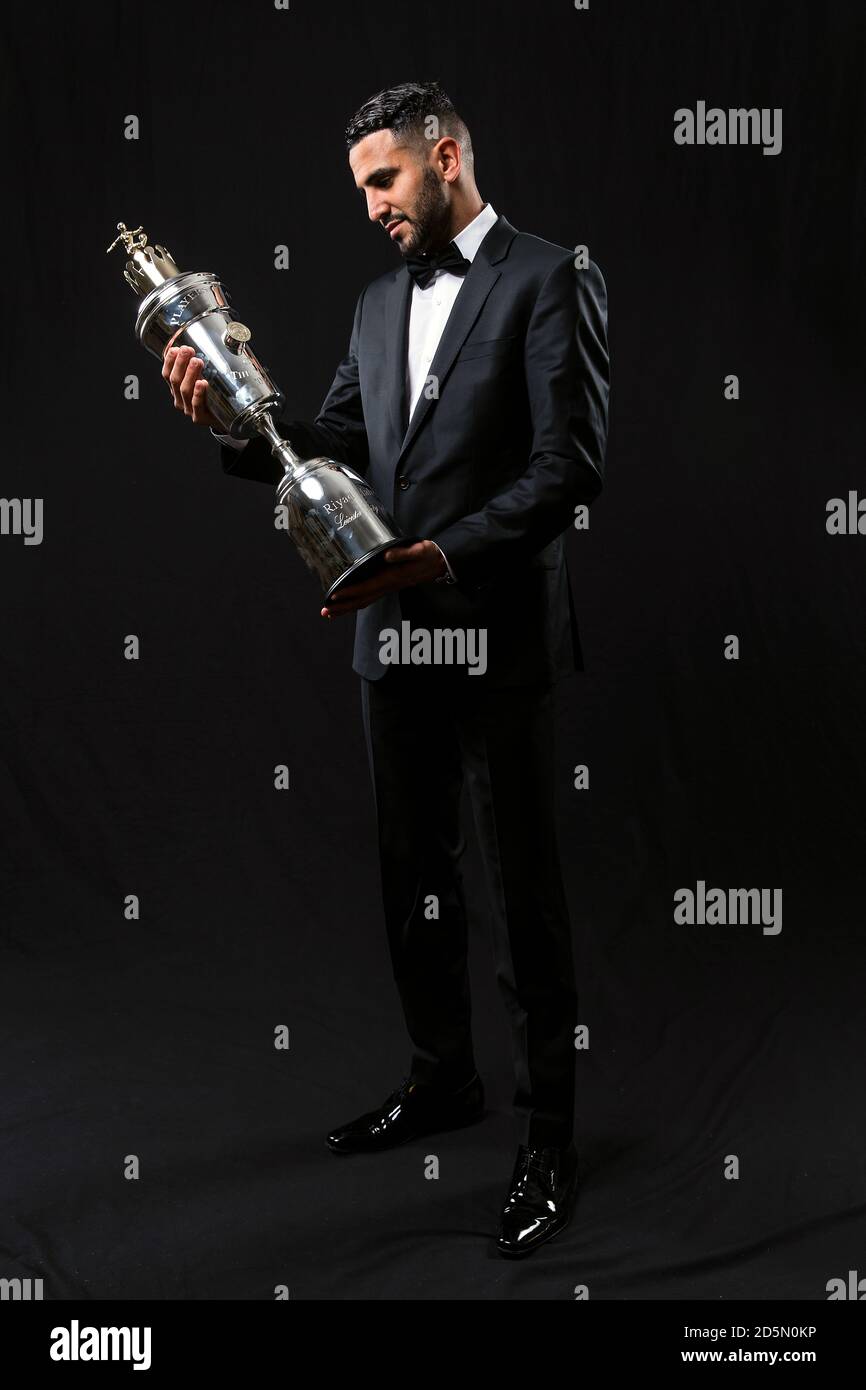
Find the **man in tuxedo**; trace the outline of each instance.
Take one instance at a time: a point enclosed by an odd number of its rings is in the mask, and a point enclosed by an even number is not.
[[[365,287],[357,301],[348,349],[315,421],[281,421],[278,428],[302,457],[329,456],[363,474],[411,544],[392,547],[375,575],[343,590],[321,610],[326,620],[357,612],[353,665],[361,680],[363,718],[375,798],[384,907],[392,967],[413,1049],[409,1072],[380,1106],[335,1129],[326,1139],[334,1154],[375,1152],[423,1135],[472,1123],[484,1114],[484,1091],[473,1056],[459,800],[466,779],[487,876],[497,977],[512,1023],[518,1148],[501,1212],[497,1247],[504,1256],[528,1255],[569,1221],[577,1185],[577,1156],[573,1136],[576,997],[570,928],[559,863],[555,819],[552,691],[559,678],[584,668],[562,537],[579,507],[592,503],[602,487],[609,395],[606,288],[596,265],[578,268],[573,251],[518,231],[477,192],[469,131],[438,83],[408,83],[379,93],[361,107],[345,131],[350,168],[371,222],[387,234],[403,262]],[[389,663],[386,633],[484,632],[487,667]],[[197,424],[213,426],[199,360],[186,347],[168,356],[163,370],[175,403]],[[264,440],[238,441],[218,435],[226,472],[274,485],[283,473]]]

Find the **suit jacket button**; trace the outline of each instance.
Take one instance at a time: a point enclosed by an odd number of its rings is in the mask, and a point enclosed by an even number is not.
[[[398,484],[401,489],[404,490],[408,489],[410,485],[410,481],[406,476],[401,475],[398,479]]]

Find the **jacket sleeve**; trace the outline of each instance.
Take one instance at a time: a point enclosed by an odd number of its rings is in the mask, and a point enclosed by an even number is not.
[[[365,289],[358,299],[347,354],[338,366],[334,379],[314,422],[279,419],[277,425],[279,433],[292,444],[303,459],[324,455],[346,464],[363,476],[369,465],[368,444],[359,382],[358,347]],[[255,436],[240,450],[220,444],[221,463],[224,471],[232,475],[275,485],[283,476],[283,468],[274,457],[267,441]]]
[[[539,292],[527,329],[524,352],[525,376],[532,420],[532,446],[527,468],[508,488],[491,498],[480,510],[465,516],[430,538],[444,550],[459,585],[470,592],[484,587],[522,564],[570,526],[577,504],[590,504],[602,489],[607,435],[610,378],[607,336],[607,291],[601,272],[592,261],[585,270],[575,269],[572,253],[553,266]]]

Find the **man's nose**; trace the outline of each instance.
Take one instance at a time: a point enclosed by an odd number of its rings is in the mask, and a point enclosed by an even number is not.
[[[376,222],[385,221],[390,213],[390,206],[387,200],[377,196],[368,197],[368,216],[371,221]]]

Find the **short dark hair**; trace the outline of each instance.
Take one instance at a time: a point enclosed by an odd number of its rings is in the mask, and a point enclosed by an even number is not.
[[[465,163],[472,169],[473,153],[469,131],[448,95],[436,81],[423,83],[409,82],[385,89],[367,100],[353,116],[345,131],[346,145],[349,150],[366,135],[389,128],[396,139],[414,145],[420,152],[430,140],[426,125],[431,116],[437,118],[439,139],[447,135],[457,140]]]

